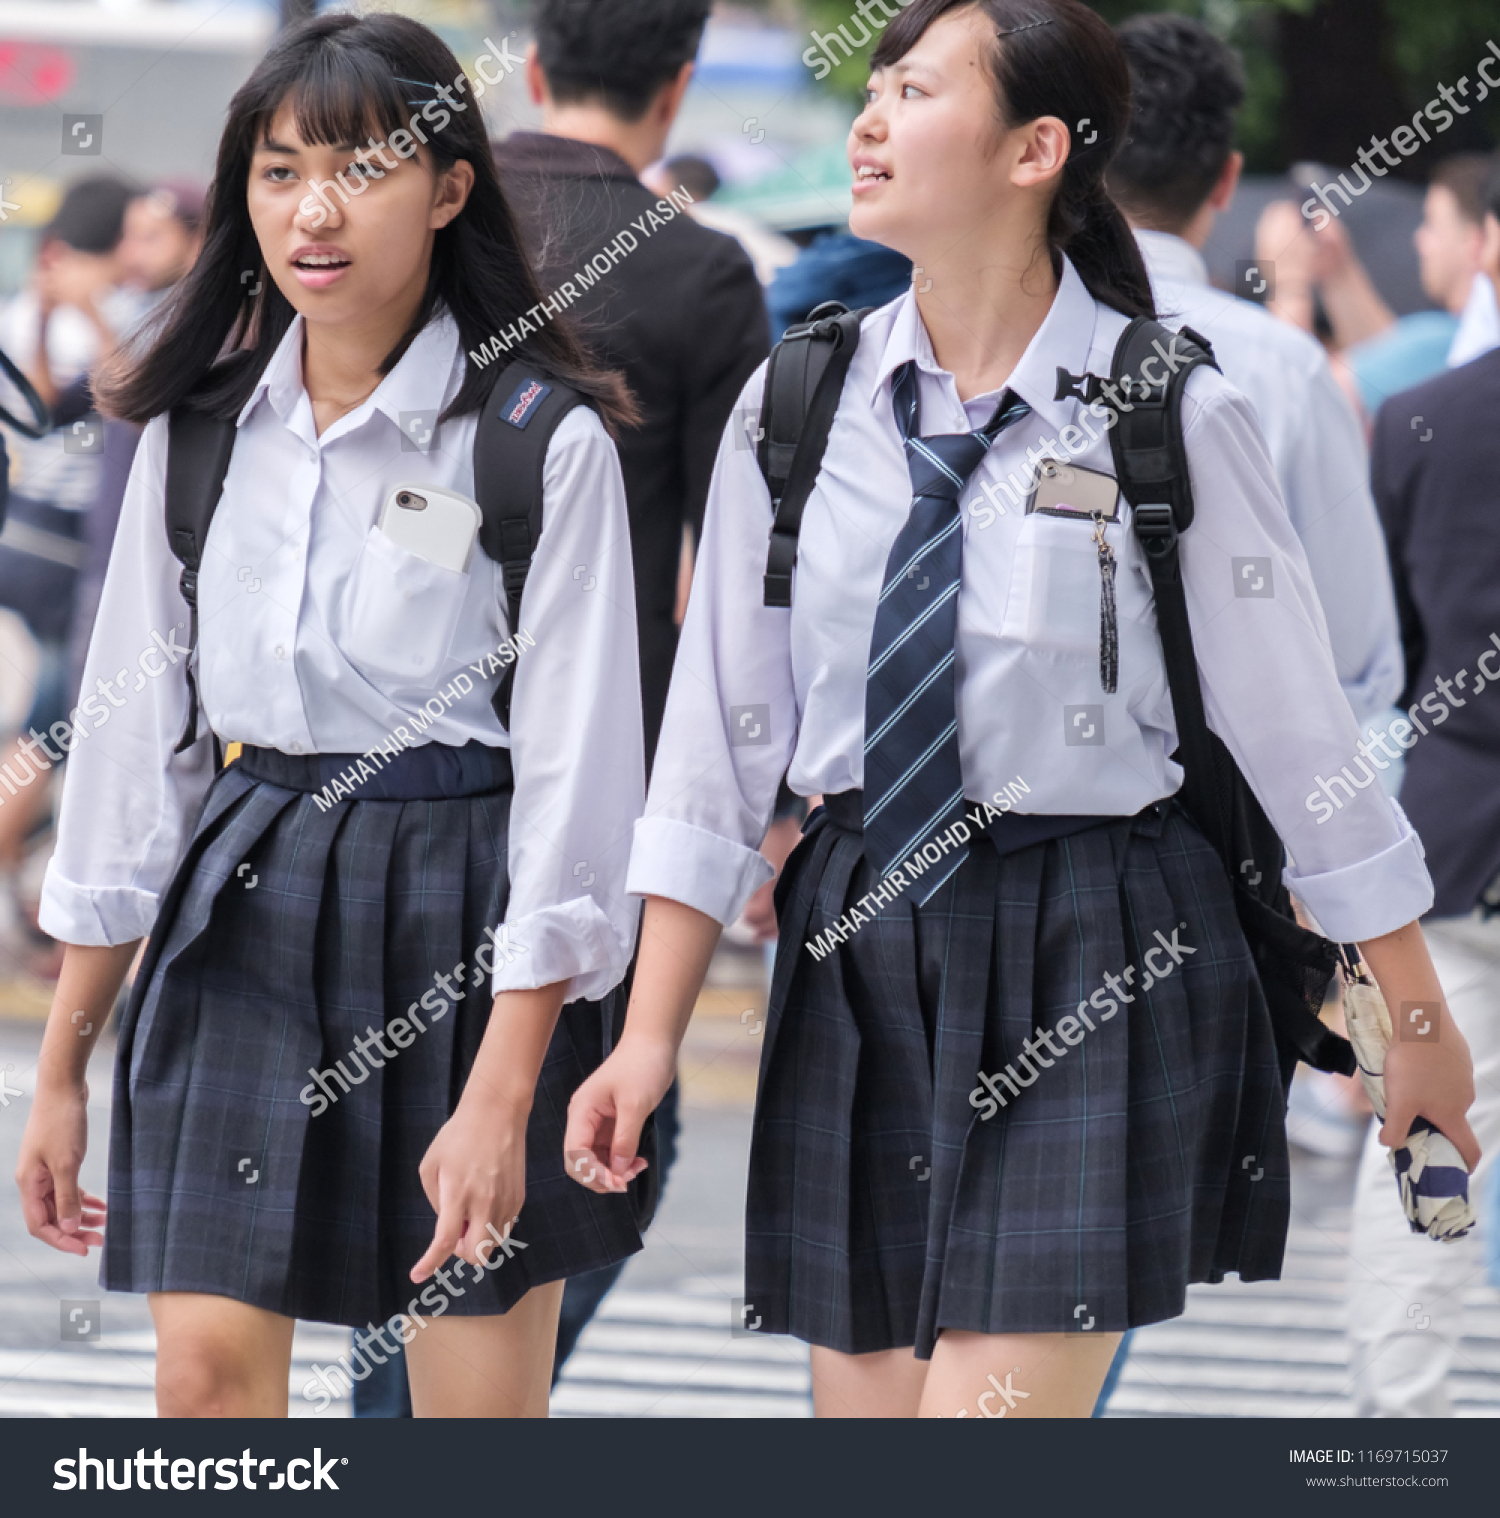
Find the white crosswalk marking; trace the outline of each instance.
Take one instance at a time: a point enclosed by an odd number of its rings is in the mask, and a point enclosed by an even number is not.
[[[1192,1287],[1184,1316],[1140,1331],[1111,1408],[1110,1417],[1349,1417],[1352,1412],[1344,1335],[1343,1283],[1345,1232],[1293,1222],[1283,1281]],[[733,1280],[695,1277],[653,1290],[617,1290],[585,1333],[551,1400],[557,1417],[801,1418],[812,1415],[807,1347],[789,1338],[731,1334]],[[102,1342],[43,1351],[0,1349],[0,1416],[137,1418],[153,1415],[154,1336],[149,1331],[108,1335]],[[1460,1417],[1500,1417],[1500,1294],[1478,1285],[1467,1294],[1466,1333],[1449,1387]],[[314,1406],[300,1395],[314,1361],[327,1366],[347,1349],[348,1335],[324,1326],[303,1324],[298,1327],[290,1386],[292,1416],[314,1416]],[[350,1416],[347,1396],[321,1416]]]
[[[155,1336],[150,1330],[105,1335],[100,1341],[41,1351],[0,1349],[0,1416],[114,1418],[154,1417]],[[289,1400],[291,1417],[314,1417],[316,1405],[301,1396],[301,1388],[309,1380],[312,1362],[329,1364],[348,1348],[349,1335],[324,1325],[299,1324],[294,1341]],[[347,1398],[329,1407],[323,1417],[350,1416],[350,1404]]]
[[[610,1295],[569,1360],[551,1401],[553,1416],[678,1417],[810,1417],[810,1379],[807,1347],[789,1338],[732,1334],[734,1279],[696,1277],[669,1290],[647,1291],[618,1290]]]
[[[1353,1409],[1345,1329],[1344,1281],[1348,1264],[1348,1208],[1322,1210],[1314,1220],[1293,1217],[1282,1281],[1246,1284],[1235,1281],[1189,1288],[1187,1310],[1181,1318],[1139,1331],[1107,1416],[1352,1417]],[[1500,1417],[1500,1293],[1478,1284],[1466,1296],[1465,1338],[1459,1349],[1448,1388],[1459,1417]]]

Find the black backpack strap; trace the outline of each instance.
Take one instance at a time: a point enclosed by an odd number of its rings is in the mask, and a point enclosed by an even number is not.
[[[0,405],[0,420],[25,436],[34,439],[42,438],[54,424],[46,405],[26,376],[4,351],[0,349],[0,370],[19,393],[31,413],[32,419],[30,423],[25,422]]]
[[[803,509],[816,481],[847,372],[859,342],[861,321],[870,308],[852,312],[832,300],[815,308],[805,322],[790,327],[771,353],[765,379],[757,455],[772,501],[774,513],[764,583],[764,605],[778,607],[791,606],[791,582]]]
[[[1123,332],[1112,357],[1111,378],[1118,421],[1109,433],[1118,482],[1133,511],[1134,531],[1147,562],[1185,774],[1182,800],[1223,858],[1229,863],[1230,831],[1216,780],[1219,762],[1212,751],[1178,561],[1178,537],[1193,521],[1193,502],[1181,418],[1182,396],[1191,372],[1205,364],[1218,368],[1209,344],[1186,327],[1179,334],[1150,318],[1136,317]]]
[[[198,574],[209,527],[220,499],[237,432],[236,423],[181,404],[169,413],[165,498],[166,527],[169,547],[183,566],[179,584],[190,613],[189,652],[185,667],[189,699],[187,723],[174,752],[181,753],[197,739],[198,702],[194,669],[198,632]]]
[[[516,360],[502,372],[480,414],[473,447],[475,494],[482,513],[479,541],[485,553],[502,566],[511,637],[519,636],[522,595],[542,526],[545,463],[550,440],[566,414],[588,401],[582,393],[538,370],[529,360]],[[496,714],[508,733],[510,725],[510,705],[516,664],[513,660],[505,669],[491,701]]]
[[[1178,735],[1177,758],[1185,773],[1179,799],[1220,856],[1233,883],[1236,906],[1266,996],[1283,1061],[1283,1079],[1290,1080],[1290,1063],[1298,1058],[1320,1069],[1353,1074],[1353,1052],[1347,1041],[1325,1026],[1313,1011],[1336,965],[1336,948],[1297,924],[1281,877],[1284,849],[1228,750],[1208,727],[1179,562],[1179,535],[1193,522],[1193,498],[1181,420],[1182,398],[1190,373],[1205,364],[1217,368],[1210,343],[1187,327],[1176,333],[1150,318],[1138,317],[1126,328],[1115,350],[1109,387],[1101,387],[1119,417],[1110,435],[1119,486],[1132,508],[1134,530],[1151,576],[1158,629]]]

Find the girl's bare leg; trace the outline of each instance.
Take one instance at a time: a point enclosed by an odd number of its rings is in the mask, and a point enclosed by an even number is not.
[[[151,1293],[148,1298],[157,1334],[156,1390],[159,1417],[286,1417],[294,1320],[226,1297],[192,1293]]]
[[[852,1355],[813,1345],[811,1359],[815,1415],[820,1418],[908,1418],[917,1416],[928,1368],[907,1348]]]
[[[482,1418],[547,1418],[563,1282],[557,1281],[533,1289],[504,1316],[428,1318],[407,1347],[407,1365],[415,1417]]]
[[[939,1336],[921,1396],[920,1416],[967,1417],[1089,1418],[1121,1337],[1119,1333],[1082,1333],[1019,1335],[992,1335],[944,1330]]]

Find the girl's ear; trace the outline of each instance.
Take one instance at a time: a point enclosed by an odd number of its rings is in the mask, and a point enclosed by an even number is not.
[[[1070,154],[1072,143],[1070,130],[1061,119],[1054,116],[1041,116],[1015,129],[1019,150],[1011,171],[1011,182],[1018,187],[1031,187],[1043,184],[1061,172]]]
[[[429,229],[436,230],[447,226],[463,209],[475,182],[475,172],[471,162],[459,158],[438,177],[435,196],[429,219]]]

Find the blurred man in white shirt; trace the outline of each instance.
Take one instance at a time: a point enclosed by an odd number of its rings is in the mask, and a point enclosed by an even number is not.
[[[1367,481],[1367,454],[1359,426],[1317,342],[1256,306],[1211,286],[1201,253],[1217,217],[1232,201],[1243,159],[1232,147],[1235,111],[1245,94],[1238,56],[1199,23],[1179,14],[1136,16],[1117,29],[1131,66],[1133,107],[1130,135],[1109,169],[1108,186],[1136,232],[1162,320],[1192,327],[1210,340],[1225,376],[1254,404],[1294,527],[1303,543],[1327,620],[1340,680],[1362,729],[1383,715],[1402,688],[1402,659],[1385,546]]]

